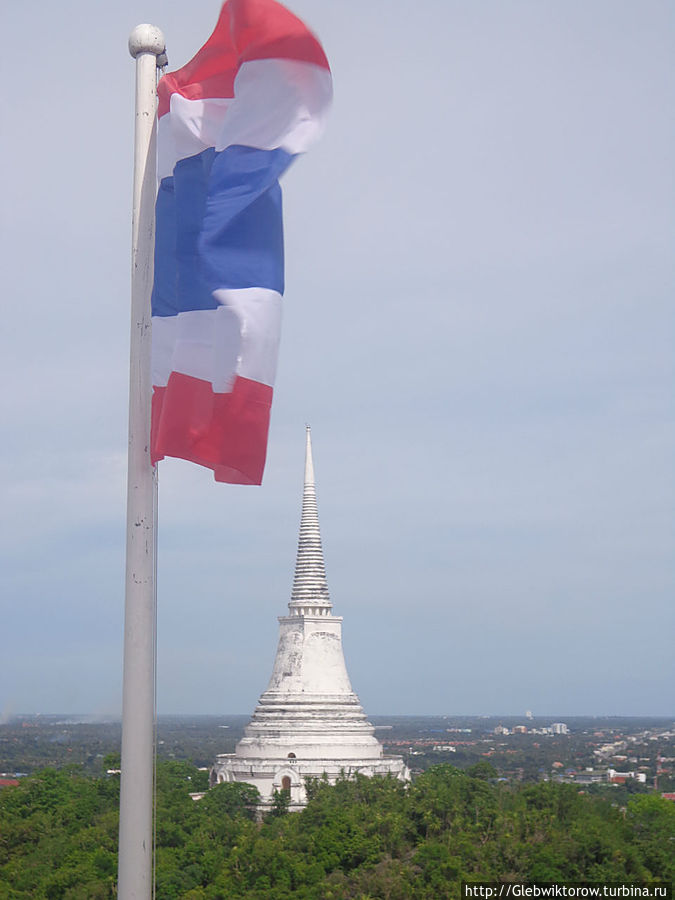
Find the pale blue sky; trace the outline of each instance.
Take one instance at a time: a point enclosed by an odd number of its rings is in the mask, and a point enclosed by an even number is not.
[[[266,475],[262,489],[215,485],[208,471],[171,460],[160,469],[159,712],[249,713],[266,685],[292,580],[300,506],[305,421],[313,425],[319,508],[334,613],[344,616],[344,646],[352,682],[368,713],[673,715],[675,561],[673,392],[675,9],[670,2],[610,0],[421,0],[416,3],[298,0],[289,4],[320,35],[335,74],[335,105],[326,136],[285,178],[287,269],[286,309]],[[2,12],[3,166],[2,272],[5,319],[0,335],[2,441],[0,448],[0,712],[120,712],[123,606],[130,211],[134,66],[125,45],[133,25],[148,20],[165,30],[171,67],[182,65],[210,34],[219,3],[65,1],[56,5],[8,3]]]

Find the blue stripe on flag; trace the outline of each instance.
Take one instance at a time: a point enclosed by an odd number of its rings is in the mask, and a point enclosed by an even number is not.
[[[162,180],[156,204],[155,277],[152,300],[152,315],[169,316],[185,311],[216,308],[212,292],[220,288],[230,289],[252,287],[268,288],[283,293],[284,284],[281,192],[277,179],[295,157],[280,149],[268,151],[239,146],[231,146],[217,153],[211,148],[177,163],[173,175]]]

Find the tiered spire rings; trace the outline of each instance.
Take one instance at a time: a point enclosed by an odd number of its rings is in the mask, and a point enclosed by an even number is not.
[[[300,530],[294,580],[289,608],[291,615],[329,615],[332,608],[327,584],[319,525],[312,453],[310,425],[306,425],[306,450],[304,484]]]

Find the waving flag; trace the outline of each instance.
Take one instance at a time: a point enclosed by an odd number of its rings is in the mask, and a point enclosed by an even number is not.
[[[284,287],[280,174],[320,135],[332,95],[330,70],[321,45],[298,18],[274,0],[227,0],[209,41],[186,66],[163,77],[159,84],[158,171],[160,182],[156,210],[155,276],[152,300],[153,358],[152,463],[169,455],[212,468],[217,481],[260,485],[264,467],[281,323],[281,299]]]

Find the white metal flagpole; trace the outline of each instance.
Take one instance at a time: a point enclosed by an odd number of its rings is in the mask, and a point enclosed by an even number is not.
[[[151,318],[150,303],[153,275],[154,234],[154,208],[156,193],[156,102],[157,58],[165,49],[163,33],[152,25],[138,25],[129,36],[129,49],[136,62],[135,146],[132,227],[132,268],[126,566],[120,815],[118,886],[118,900],[150,900],[153,893],[153,813],[155,745],[156,598],[155,587],[155,478],[150,456],[151,356]]]

